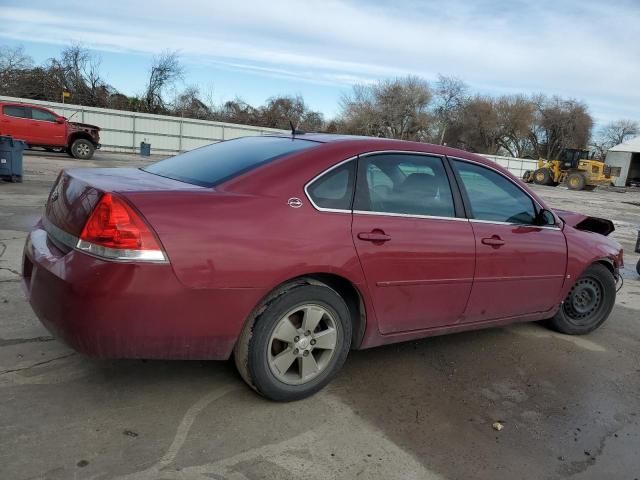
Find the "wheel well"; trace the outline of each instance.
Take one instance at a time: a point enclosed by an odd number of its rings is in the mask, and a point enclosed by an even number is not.
[[[614,278],[617,278],[616,268],[615,267],[611,261],[606,259],[602,259],[595,262],[593,263],[598,264],[600,264],[604,266],[610,271]]]
[[[363,338],[366,325],[366,311],[363,300],[361,295],[354,285],[347,279],[338,275],[327,273],[314,273],[293,278],[283,282],[269,292],[254,309],[246,320],[244,329],[249,328],[253,322],[266,308],[268,304],[291,289],[298,285],[309,284],[313,284],[326,286],[332,289],[342,297],[346,304],[350,313],[352,324],[352,335],[351,348],[355,349],[359,348]]]
[[[94,143],[92,137],[88,134],[84,132],[75,132],[69,137],[68,146],[70,148],[74,142],[78,139],[83,139],[87,140],[93,144]]]

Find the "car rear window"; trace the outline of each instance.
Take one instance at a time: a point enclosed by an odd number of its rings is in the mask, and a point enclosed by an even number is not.
[[[266,163],[298,151],[317,146],[318,142],[284,137],[245,137],[237,139],[220,142],[193,150],[158,162],[143,168],[146,172],[201,186],[210,187],[214,186]]]

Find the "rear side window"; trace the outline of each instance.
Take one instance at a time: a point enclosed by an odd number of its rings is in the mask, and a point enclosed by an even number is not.
[[[196,149],[153,164],[142,169],[147,172],[189,183],[206,187],[212,187],[266,163],[296,152],[316,146],[318,142],[284,137],[245,137],[221,142]]]
[[[34,120],[46,121],[51,122],[56,122],[57,118],[56,116],[51,113],[47,111],[35,108],[31,108],[31,118]]]
[[[453,162],[461,178],[471,206],[473,218],[486,221],[501,222],[520,224],[535,224],[536,212],[532,199],[512,182],[500,174],[490,169],[466,162],[455,160]]]
[[[351,205],[353,194],[355,179],[355,172],[356,162],[352,160],[326,173],[309,185],[307,191],[311,199],[316,206],[324,209],[347,210],[351,210]]]
[[[25,107],[7,105],[3,107],[3,113],[8,116],[16,117],[21,118],[27,118],[29,113]]]

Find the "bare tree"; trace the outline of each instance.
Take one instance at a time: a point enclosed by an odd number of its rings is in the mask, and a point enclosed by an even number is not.
[[[463,81],[456,77],[439,74],[434,90],[435,94],[435,100],[434,115],[437,128],[437,143],[443,144],[448,127],[453,123],[455,119],[460,113],[467,99],[468,86]]]
[[[426,81],[414,76],[382,81],[372,85],[358,85],[354,86],[352,93],[343,97],[341,101],[341,119],[348,133],[354,133],[392,138],[404,139],[425,140],[430,117],[427,109],[432,97],[432,92]]]
[[[575,100],[556,97],[549,98],[543,95],[538,95],[531,98],[534,105],[534,121],[530,128],[529,137],[533,151],[539,157],[550,159],[557,159],[564,148],[582,148],[586,147],[590,139],[593,120],[585,104]]]
[[[622,119],[607,124],[600,128],[592,143],[595,149],[595,155],[597,158],[604,159],[608,150],[613,147],[630,139],[640,133],[640,124],[635,121],[627,119]]]
[[[16,47],[0,46],[0,74],[7,72],[12,72],[18,70],[25,70],[33,67],[33,59],[24,52],[24,48],[22,46]]]
[[[177,96],[174,102],[174,106],[172,112],[174,115],[178,115],[184,117],[202,119],[208,119],[212,117],[212,112],[202,99],[200,99],[200,92],[197,86],[190,86]]]
[[[163,97],[165,90],[183,77],[184,69],[180,62],[179,56],[177,52],[172,52],[166,51],[154,59],[149,72],[149,78],[146,90],[143,96],[145,110],[152,113],[163,113],[166,109],[166,104]]]
[[[495,100],[495,107],[498,119],[499,131],[497,142],[501,149],[513,157],[521,157],[531,153],[531,143],[529,137],[529,130],[531,125],[534,120],[534,106],[530,100],[521,95],[516,95],[512,96],[504,96],[500,97]]]

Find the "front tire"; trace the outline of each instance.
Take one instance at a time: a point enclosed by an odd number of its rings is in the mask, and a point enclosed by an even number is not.
[[[575,172],[568,175],[566,182],[569,189],[578,191],[584,189],[586,185],[586,178],[581,172]]]
[[[553,180],[553,176],[552,171],[548,168],[540,168],[535,171],[533,175],[533,183],[540,185],[546,185],[548,186],[553,185],[554,181]]]
[[[344,363],[350,347],[352,331],[349,309],[343,299],[328,286],[303,284],[295,286],[268,302],[262,312],[243,331],[234,350],[234,357],[238,370],[245,381],[260,394],[275,401],[295,401],[309,396],[320,390],[329,383]]]
[[[608,318],[615,303],[616,295],[616,282],[611,272],[603,264],[593,264],[587,268],[571,289],[556,315],[549,321],[551,328],[563,333],[573,335],[581,335],[586,334],[600,327]]]
[[[87,160],[91,159],[94,153],[95,149],[94,145],[89,141],[85,139],[78,139],[73,142],[70,150],[73,157],[79,159],[83,160]]]

